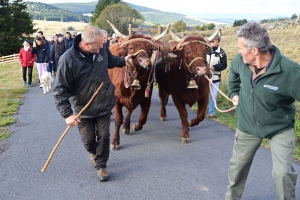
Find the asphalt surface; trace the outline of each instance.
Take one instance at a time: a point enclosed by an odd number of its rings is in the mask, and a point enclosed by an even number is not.
[[[181,131],[181,122],[176,109],[171,99],[167,107],[167,121],[161,122],[159,118],[160,105],[156,89],[154,91],[151,107],[147,122],[142,130],[129,135],[121,134],[121,149],[117,151],[111,151],[108,163],[108,169],[111,179],[107,182],[99,182],[96,172],[89,160],[89,155],[84,148],[76,127],[71,128],[61,143],[44,173],[40,172],[50,153],[67,126],[55,107],[53,97],[53,89],[45,95],[41,89],[34,85],[24,97],[24,103],[16,114],[17,122],[10,128],[13,132],[10,138],[0,143],[0,195],[0,200],[58,200],[123,199],[129,200],[142,199],[176,200],[186,199],[213,200],[224,199],[227,182],[227,170],[232,151],[234,132],[223,125],[206,119],[190,131],[191,144],[184,144],[180,143]],[[272,161],[270,151],[261,147],[257,152],[247,181],[242,200],[276,200],[276,195],[271,174]],[[133,113],[131,120],[131,126],[136,122],[139,114],[139,106]],[[296,194],[300,200],[300,178],[298,178]],[[189,120],[197,115],[189,110]],[[113,115],[111,125],[111,136],[114,131]],[[300,173],[300,166],[294,163],[295,169]]]

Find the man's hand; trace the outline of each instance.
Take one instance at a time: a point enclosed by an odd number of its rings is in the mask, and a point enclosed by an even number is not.
[[[72,115],[67,118],[65,120],[67,124],[67,125],[72,126],[77,126],[79,122],[81,122],[78,118],[77,120],[75,115]]]
[[[234,106],[237,106],[238,105],[239,97],[240,96],[236,95],[232,98],[232,102]]]
[[[128,62],[132,63],[132,60],[131,55],[127,55],[125,58],[125,61]]]

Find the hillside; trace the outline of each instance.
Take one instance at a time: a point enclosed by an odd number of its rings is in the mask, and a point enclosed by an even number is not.
[[[166,24],[173,23],[180,20],[184,21],[184,22],[190,26],[192,26],[206,24],[202,21],[188,18],[181,14],[171,13],[154,9],[149,8],[132,4],[124,2],[127,4],[127,5],[134,9],[138,11],[144,16],[145,20],[144,24],[150,26],[151,26],[157,23],[162,24]],[[84,14],[91,13],[94,9],[97,3],[97,1],[91,1],[93,2],[83,3],[62,3],[50,4],[58,8],[71,11],[78,14]]]
[[[85,22],[89,22],[89,17],[84,16],[67,10],[61,9],[51,5],[43,3],[37,2],[26,2],[28,6],[27,9],[32,19],[35,20],[55,21],[61,21],[65,22],[72,21]]]

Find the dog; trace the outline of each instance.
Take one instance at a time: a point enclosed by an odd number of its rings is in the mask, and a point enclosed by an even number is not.
[[[46,72],[42,74],[41,79],[41,83],[43,87],[43,92],[44,94],[48,92],[49,92],[49,91],[51,88],[51,83],[53,82],[53,78],[50,72]]]

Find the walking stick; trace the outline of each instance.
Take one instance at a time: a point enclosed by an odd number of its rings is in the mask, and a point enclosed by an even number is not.
[[[52,157],[56,150],[59,145],[64,137],[71,127],[69,124],[65,131],[61,136],[60,138],[53,149],[48,158],[48,159],[45,164],[41,171],[41,172],[45,172],[46,169],[52,158]],[[76,119],[82,114],[91,103],[99,92],[103,85],[103,81],[96,91],[87,104],[76,116]]]

